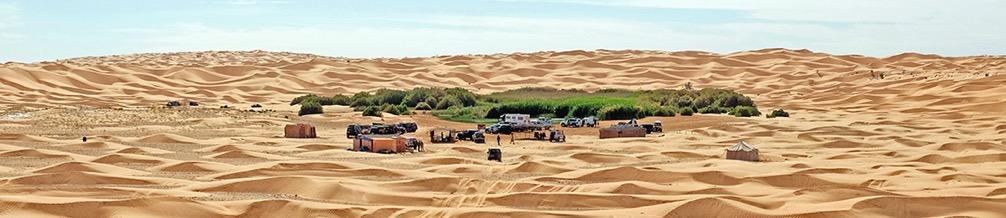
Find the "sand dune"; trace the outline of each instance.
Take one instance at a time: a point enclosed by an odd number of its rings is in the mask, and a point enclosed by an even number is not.
[[[12,63],[0,65],[0,193],[0,215],[19,217],[276,217],[448,217],[792,217],[933,217],[940,216],[1006,217],[1006,137],[1006,58],[999,56],[947,57],[930,54],[907,53],[886,57],[826,54],[807,50],[764,49],[723,54],[694,51],[573,51],[387,59],[352,59],[279,52],[190,52],[88,57],[28,64]],[[569,142],[561,144],[521,140],[515,145],[504,145],[504,162],[486,161],[484,143],[428,144],[424,153],[386,155],[346,151],[345,124],[413,120],[420,124],[419,139],[425,130],[440,126],[469,129],[475,125],[439,120],[427,114],[365,118],[345,107],[325,107],[326,114],[299,117],[287,101],[304,93],[339,94],[382,88],[408,88],[425,86],[462,87],[483,93],[533,86],[595,90],[607,88],[639,89],[680,88],[688,82],[697,88],[729,88],[753,97],[762,112],[784,107],[792,118],[738,118],[714,115],[645,118],[643,122],[662,121],[666,132],[645,137],[597,140],[596,129],[566,129]],[[724,161],[724,148],[741,139],[759,146],[763,162]],[[308,123],[318,126],[318,139],[281,139],[283,124]],[[202,106],[170,109],[158,107],[168,100],[198,100]],[[277,112],[247,112],[253,102]]]

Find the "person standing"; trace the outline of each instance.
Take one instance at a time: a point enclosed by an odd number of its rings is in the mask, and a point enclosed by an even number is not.
[[[511,144],[515,144],[514,139],[514,134],[512,133],[510,133],[510,142]]]
[[[500,134],[496,134],[496,137],[498,146],[501,146],[501,138]]]

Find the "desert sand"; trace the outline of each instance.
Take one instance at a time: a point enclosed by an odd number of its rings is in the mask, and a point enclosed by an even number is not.
[[[311,217],[765,217],[788,216],[823,217],[922,217],[947,216],[1006,217],[1006,56],[956,57],[909,53],[884,58],[820,53],[804,50],[768,49],[724,54],[690,51],[571,51],[390,59],[356,59],[276,52],[196,52],[90,57],[29,64],[9,63],[0,66],[0,217]],[[566,144],[520,140],[514,145],[505,145],[503,162],[486,162],[485,143],[430,144],[421,134],[432,127],[474,128],[473,124],[448,122],[423,113],[409,116],[386,115],[383,122],[416,121],[421,126],[416,136],[427,142],[427,152],[389,155],[346,151],[352,142],[344,136],[346,124],[380,122],[380,118],[364,117],[346,107],[326,106],[324,114],[296,117],[297,106],[288,106],[289,99],[309,92],[329,95],[385,88],[405,89],[420,86],[465,87],[481,94],[531,86],[596,90],[606,88],[641,89],[680,88],[689,81],[695,88],[728,88],[752,97],[763,112],[785,107],[791,118],[738,118],[721,115],[645,118],[664,121],[665,132],[643,138],[597,139],[596,129],[570,129]],[[763,162],[724,160],[724,148],[743,140],[759,147]],[[317,126],[320,139],[283,139],[283,124],[305,123]],[[167,100],[198,100],[203,106],[168,109],[160,106]],[[247,112],[257,102],[276,112]]]

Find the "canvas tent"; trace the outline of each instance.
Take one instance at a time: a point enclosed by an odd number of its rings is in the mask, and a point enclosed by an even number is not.
[[[617,125],[609,127],[599,129],[599,138],[602,139],[608,138],[627,137],[646,137],[646,130],[642,127],[630,125]]]
[[[305,124],[289,124],[285,126],[284,137],[289,138],[316,138],[316,130],[313,126]]]
[[[758,148],[744,141],[740,141],[740,142],[734,145],[727,148],[726,151],[726,157],[727,159],[748,161],[752,161],[756,162],[760,160],[758,152]]]
[[[352,151],[372,152],[385,153],[399,153],[413,151],[422,151],[422,143],[411,137],[406,137],[399,135],[361,135],[358,137],[354,138]]]

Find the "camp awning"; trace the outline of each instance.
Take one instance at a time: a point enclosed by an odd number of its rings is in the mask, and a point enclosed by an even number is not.
[[[727,148],[726,150],[731,151],[757,151],[758,149],[754,146],[744,141],[740,141],[740,142],[732,146]]]

